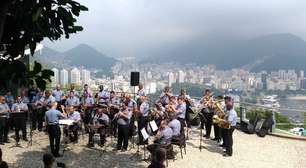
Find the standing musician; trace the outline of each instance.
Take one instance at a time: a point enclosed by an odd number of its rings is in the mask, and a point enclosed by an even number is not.
[[[226,110],[225,114],[225,119],[223,122],[227,123],[230,125],[230,129],[222,129],[223,132],[224,130],[224,136],[225,139],[224,143],[226,151],[224,155],[222,156],[229,157],[227,156],[232,156],[233,150],[232,148],[233,144],[233,133],[236,127],[237,119],[237,114],[235,110],[234,109],[234,105],[233,107],[234,102],[232,98],[233,97],[226,96],[225,99],[225,104]]]
[[[206,134],[203,136],[208,139],[210,138],[211,129],[212,125],[213,109],[213,99],[211,93],[209,89],[206,89],[203,96],[201,100],[201,102],[203,105],[203,109],[201,111],[204,117],[201,117],[201,128],[203,129],[205,123]]]
[[[12,106],[15,101],[13,96],[11,92],[12,91],[7,91],[6,95],[3,97],[5,97],[5,101],[9,107],[10,109]]]
[[[172,97],[171,88],[168,86],[167,85],[164,89],[163,93],[161,94],[159,98],[160,100],[160,101],[164,107],[169,104],[170,100],[170,97]]]
[[[72,105],[74,108],[78,109],[80,105],[80,103],[79,98],[75,96],[75,92],[74,91],[70,91],[69,96],[66,101],[66,106]]]
[[[218,142],[222,141],[221,140],[221,129],[217,123],[215,123],[213,124],[214,130],[214,137],[215,135],[214,139],[211,139]],[[221,108],[223,109],[225,108],[224,99],[222,95],[221,95],[219,96],[218,96],[216,101],[220,102]],[[217,112],[217,110],[215,110],[214,113],[214,115],[218,115]]]
[[[16,103],[12,105],[11,111],[15,113],[24,113],[24,115],[20,116],[16,116],[14,120],[15,128],[15,132],[16,142],[18,143],[20,139],[19,132],[21,129],[23,138],[24,141],[28,141],[27,139],[26,122],[26,112],[28,111],[28,107],[27,104],[23,103],[22,100],[21,96],[17,96],[16,99]]]
[[[109,125],[109,119],[108,115],[104,114],[102,108],[101,110],[100,108],[96,110],[95,114],[93,114],[93,115],[90,122],[89,129],[90,127],[89,136],[88,147],[94,147],[94,135],[95,133],[99,133],[100,137],[100,145],[103,147],[106,141],[107,126]]]
[[[84,94],[89,94],[91,97],[93,94],[88,85],[89,84],[85,84],[82,91],[82,96],[86,95]]]
[[[111,91],[110,94],[110,98],[108,103],[109,111],[109,117],[111,122],[112,134],[113,136],[117,136],[117,122],[118,121],[114,120],[115,113],[116,115],[119,111],[121,101],[119,97],[117,97],[114,91]]]
[[[45,96],[43,105],[47,111],[48,110],[50,109],[53,102],[56,102],[55,96],[54,98],[51,94],[51,91],[50,90],[46,90],[45,92]]]
[[[37,127],[38,129],[38,131],[42,131],[43,125],[44,115],[44,111],[46,108],[44,106],[45,98],[44,93],[43,91],[39,91],[37,95],[33,98],[33,105],[32,120],[32,130],[36,130]]]
[[[129,137],[129,128],[132,116],[133,113],[132,113],[131,109],[128,108],[128,103],[126,102],[127,103],[123,103],[121,108],[119,112],[115,115],[115,118],[117,118],[118,131],[118,135],[117,148],[113,150],[115,151],[120,150],[123,152],[127,150]]]
[[[139,140],[138,144],[141,145],[146,144],[148,143],[147,139],[146,141],[143,141],[143,137],[141,133],[141,130],[146,127],[146,126],[148,122],[149,109],[150,110],[149,104],[146,100],[146,98],[145,96],[141,96],[139,99],[140,104],[139,108],[138,117],[138,134]]]
[[[79,112],[77,111],[75,111],[74,107],[72,105],[68,105],[67,109],[68,113],[68,119],[73,120],[73,124],[65,127],[64,130],[64,132],[67,138],[69,135],[70,142],[77,143],[78,141],[78,131],[80,128],[81,117]],[[71,132],[72,134],[69,133]]]
[[[191,109],[191,107],[193,103],[189,95],[187,94],[185,89],[181,89],[180,94],[178,97],[183,99],[186,105],[186,114],[185,118],[186,120],[187,128],[191,128],[191,125],[189,117],[188,119],[189,115],[187,115],[188,111],[189,113]]]
[[[141,82],[138,86],[138,90],[136,94],[136,96],[141,97],[142,96],[146,96],[146,95],[143,84]]]
[[[2,143],[6,142],[6,143],[10,142],[8,140],[9,124],[9,115],[10,109],[8,105],[5,101],[5,98],[2,96],[0,96],[0,145],[5,145]]]
[[[171,140],[173,135],[173,132],[171,128],[167,125],[167,121],[165,120],[164,119],[161,123],[161,124],[157,133],[156,137],[154,141],[154,144],[148,145],[148,147],[147,148],[150,153],[153,154],[155,153],[156,149],[161,148],[166,148],[167,145],[171,144]]]
[[[63,98],[64,100],[64,93],[61,89],[60,84],[57,84],[56,87],[56,89],[52,91],[52,95],[55,99],[55,100],[58,104],[59,108],[61,104],[62,102]]]
[[[166,114],[165,107],[163,107],[161,103],[157,102],[156,101],[155,106],[152,111],[151,115],[153,115],[153,119],[156,123],[159,127],[161,122],[161,121],[165,119],[166,118]]]
[[[132,98],[131,100],[131,96],[127,94],[126,96],[125,94],[125,98],[124,102],[126,105],[128,110],[132,112],[132,116],[130,121],[129,124],[129,137],[132,137],[135,133],[136,129],[136,125],[135,127],[134,123],[137,118],[137,113],[136,115],[137,109],[137,104]]]
[[[81,100],[81,106],[83,122],[84,122],[86,131],[88,131],[86,126],[89,124],[91,116],[92,110],[93,112],[94,104],[94,100],[92,96],[87,92],[84,92]]]
[[[186,112],[186,105],[183,98],[179,97],[178,99],[178,103],[176,107],[175,108],[175,113],[177,117],[177,119],[181,122],[182,126],[186,127],[184,126],[186,126],[185,122]]]
[[[50,143],[51,151],[55,158],[56,157],[60,157],[61,155],[59,153],[60,144],[61,132],[59,124],[59,119],[62,118],[67,118],[61,112],[57,110],[57,102],[52,102],[51,105],[51,109],[46,112],[45,116],[47,131],[49,135],[49,139]]]
[[[97,100],[98,104],[102,104],[107,105],[107,103],[109,100],[109,98],[110,96],[108,91],[104,90],[104,86],[102,85],[100,85],[99,88],[100,89],[98,93],[97,94]]]
[[[70,93],[71,92],[75,93],[74,94],[74,96],[79,97],[79,93],[78,92],[75,88],[75,86],[76,85],[72,84],[70,85],[70,89],[67,93],[68,96]]]
[[[29,104],[30,102],[30,100],[28,96],[26,95],[28,95],[26,90],[23,90],[21,93],[21,101],[26,104]]]

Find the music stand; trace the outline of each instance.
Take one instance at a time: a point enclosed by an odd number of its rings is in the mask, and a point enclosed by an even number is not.
[[[15,123],[16,121],[16,123],[20,121],[18,120],[25,119],[26,115],[26,112],[12,112],[11,111],[10,116]],[[15,136],[15,145],[14,145],[9,148],[20,147],[18,148],[23,148],[19,143],[19,141],[18,143]],[[15,128],[16,130],[16,126],[15,124]]]

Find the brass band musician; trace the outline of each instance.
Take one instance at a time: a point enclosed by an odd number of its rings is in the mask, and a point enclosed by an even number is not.
[[[78,130],[80,129],[81,119],[80,113],[74,109],[73,105],[68,105],[67,109],[68,113],[67,119],[73,120],[73,124],[65,127],[64,130],[64,132],[67,138],[68,136],[70,140],[70,142],[77,143],[78,141]]]
[[[106,128],[108,127],[109,123],[109,119],[108,115],[104,114],[102,109],[98,108],[96,111],[92,116],[89,126],[89,134],[88,147],[94,147],[94,135],[95,133],[99,133],[100,137],[100,145],[103,147],[106,141]]]

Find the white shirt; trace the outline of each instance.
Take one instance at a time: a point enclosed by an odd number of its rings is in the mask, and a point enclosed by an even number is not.
[[[58,103],[59,102],[61,101],[61,97],[64,96],[64,92],[60,90],[53,90],[52,95]]]
[[[149,112],[149,108],[150,110],[149,105],[147,102],[143,102],[140,106],[139,109],[140,107],[140,112],[143,117],[144,117],[148,116]]]
[[[14,103],[11,109],[13,112],[20,112],[22,110],[23,111],[27,111],[28,109],[28,108],[27,104],[26,104],[22,102],[20,103]]]
[[[104,90],[103,91],[98,93],[98,99],[99,103],[104,103],[108,102],[108,100],[110,96],[108,92]]]

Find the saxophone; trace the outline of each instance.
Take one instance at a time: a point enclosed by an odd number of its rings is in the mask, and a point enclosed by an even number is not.
[[[225,129],[230,129],[230,124],[224,120],[225,117],[225,113],[221,106],[219,101],[215,101],[214,104],[214,108],[216,112],[216,113],[213,117],[213,122],[214,124],[218,124],[219,127]]]

